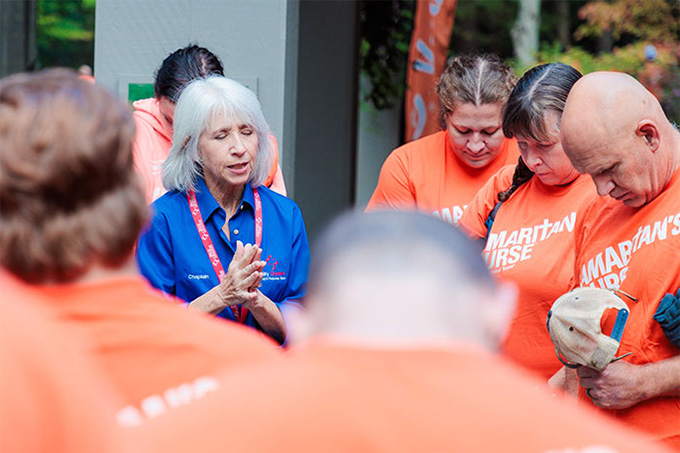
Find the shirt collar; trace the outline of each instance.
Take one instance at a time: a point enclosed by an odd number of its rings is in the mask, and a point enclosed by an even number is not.
[[[207,222],[208,219],[216,210],[221,208],[216,200],[210,192],[203,178],[197,178],[195,194],[198,203],[203,221]],[[250,206],[252,210],[254,204],[254,199],[253,190],[250,184],[246,184],[242,198],[241,205],[245,204]]]
[[[252,210],[254,206],[254,198],[252,186],[250,184],[246,184],[244,192],[242,198],[242,204],[246,204],[250,206]]]

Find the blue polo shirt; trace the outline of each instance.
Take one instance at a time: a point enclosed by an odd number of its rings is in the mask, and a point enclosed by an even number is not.
[[[137,259],[141,272],[153,286],[166,293],[190,302],[219,284],[218,278],[207,255],[190,211],[186,193],[173,191],[165,194],[153,203],[155,214],[150,226],[141,236],[137,250]],[[266,261],[260,290],[281,309],[283,304],[295,304],[303,295],[310,262],[309,246],[303,219],[299,207],[293,201],[262,186],[257,189],[261,197],[263,226],[261,260]],[[250,185],[246,185],[239,208],[229,221],[230,239],[221,231],[226,219],[226,214],[209,191],[202,177],[196,184],[196,197],[204,223],[226,272],[235,252],[237,241],[255,244],[254,195]],[[226,308],[217,316],[236,321],[230,308]],[[250,312],[245,324],[261,330]]]

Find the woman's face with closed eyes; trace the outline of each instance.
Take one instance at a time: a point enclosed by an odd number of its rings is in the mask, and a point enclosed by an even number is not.
[[[579,175],[563,150],[559,135],[559,113],[550,111],[544,114],[543,122],[547,135],[543,140],[537,141],[518,132],[515,137],[523,160],[527,166],[543,184],[554,186],[560,186],[568,184],[575,180]]]
[[[457,107],[455,111],[446,115],[446,127],[455,154],[471,168],[482,168],[493,162],[500,152],[504,139],[501,120],[502,116],[503,103],[484,104],[477,106],[471,103],[465,103]]]

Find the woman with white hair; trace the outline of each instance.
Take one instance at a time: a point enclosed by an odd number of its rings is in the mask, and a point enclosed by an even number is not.
[[[163,184],[170,191],[153,203],[155,215],[150,227],[140,238],[137,254],[140,269],[154,287],[189,303],[189,307],[247,325],[262,331],[281,343],[286,339],[287,331],[281,308],[296,302],[302,296],[309,265],[309,247],[301,212],[293,201],[262,186],[271,167],[272,149],[268,138],[270,130],[255,94],[239,83],[220,75],[192,81],[181,94],[175,110],[173,146],[163,168]]]

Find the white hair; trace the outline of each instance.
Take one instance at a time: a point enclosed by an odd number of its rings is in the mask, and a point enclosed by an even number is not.
[[[196,79],[186,86],[177,103],[174,116],[174,125],[173,144],[168,157],[163,165],[162,172],[163,184],[168,191],[173,190],[184,192],[195,190],[195,181],[203,175],[203,169],[198,150],[199,137],[219,115],[233,116],[254,128],[258,139],[258,150],[249,181],[251,186],[256,187],[264,183],[270,171],[273,160],[273,148],[270,141],[270,128],[263,115],[259,101],[253,92],[241,84],[231,79],[216,74],[206,78]]]

